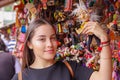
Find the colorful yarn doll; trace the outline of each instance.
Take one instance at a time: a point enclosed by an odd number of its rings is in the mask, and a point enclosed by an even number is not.
[[[33,3],[27,3],[25,6],[26,10],[27,8],[30,13],[28,14],[31,14],[30,18],[30,22],[31,22],[35,19],[37,14],[37,10],[34,5]]]
[[[76,31],[78,34],[82,34],[81,33],[84,28],[84,25],[89,21],[99,21],[99,17],[100,18],[96,13],[97,12],[92,12],[94,11],[90,8],[87,9],[87,8],[83,1],[81,0],[78,2],[80,3],[75,5],[77,5],[77,8],[73,10],[72,15],[76,16],[80,23],[81,21],[82,23],[80,27],[81,28],[76,29]],[[90,45],[92,41],[93,37],[94,37],[96,41],[98,46],[100,45],[100,39],[93,34],[91,33],[88,34],[87,48],[91,53],[93,51],[90,49]]]
[[[24,9],[24,3],[23,5],[22,0],[20,0],[20,4],[14,6],[14,10],[16,11],[16,21],[15,26],[17,27],[21,27],[21,24],[19,20],[19,14],[22,13],[23,13]]]

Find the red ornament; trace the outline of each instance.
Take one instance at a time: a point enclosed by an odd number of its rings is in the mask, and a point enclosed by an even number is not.
[[[99,53],[102,49],[102,47],[98,47],[98,48]]]
[[[56,42],[59,47],[61,44],[61,42],[57,41]]]

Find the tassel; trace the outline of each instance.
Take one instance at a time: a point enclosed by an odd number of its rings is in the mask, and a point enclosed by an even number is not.
[[[60,23],[58,23],[58,32],[61,33],[62,33],[62,28]]]
[[[64,11],[67,12],[67,11],[71,11],[72,7],[72,0],[65,0],[65,7]]]

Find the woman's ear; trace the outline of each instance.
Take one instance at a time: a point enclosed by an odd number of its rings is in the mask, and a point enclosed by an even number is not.
[[[30,49],[33,49],[32,46],[31,42],[29,41],[28,40],[27,45]]]

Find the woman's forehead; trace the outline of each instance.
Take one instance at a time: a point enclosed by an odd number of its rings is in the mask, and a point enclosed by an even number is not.
[[[55,33],[55,32],[54,28],[50,25],[45,24],[47,25],[42,25],[36,28],[34,31],[35,34],[41,33],[42,34],[51,34]]]

